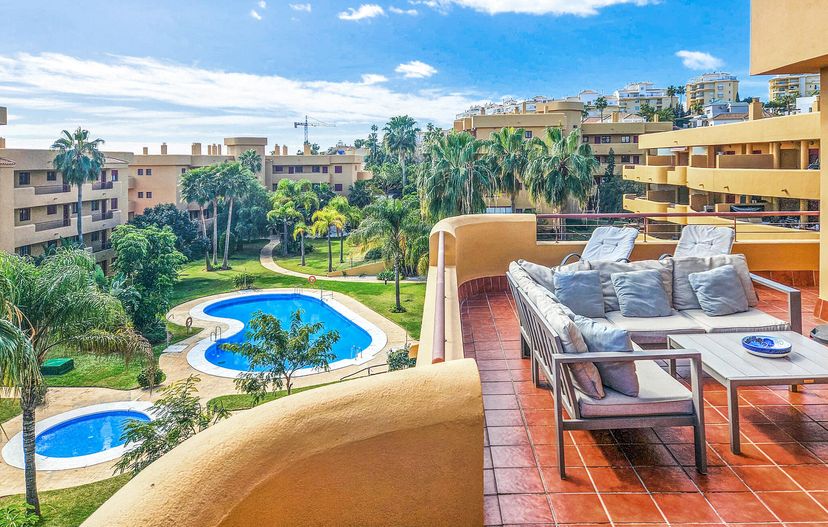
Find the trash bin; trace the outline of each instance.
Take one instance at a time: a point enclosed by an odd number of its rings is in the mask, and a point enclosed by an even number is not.
[[[816,327],[811,331],[810,335],[812,339],[824,345],[828,345],[828,324],[820,325]]]

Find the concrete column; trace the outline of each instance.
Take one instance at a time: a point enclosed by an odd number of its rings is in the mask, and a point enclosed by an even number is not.
[[[773,158],[773,168],[778,170],[781,166],[781,143],[775,142],[770,143],[771,151]]]
[[[820,204],[828,204],[828,111],[820,113]],[[817,306],[817,315],[828,314],[828,231],[820,229],[820,261],[819,294],[820,301]],[[820,69],[820,100],[825,100],[828,95],[828,67]],[[820,226],[828,225],[828,207],[820,206]]]
[[[808,211],[808,200],[804,199],[799,199],[799,211]],[[808,223],[814,219],[810,216],[804,215],[800,215],[800,224],[804,224]]]
[[[809,141],[805,140],[800,142],[800,169],[803,170],[807,169],[809,162]]]
[[[716,168],[716,157],[715,146],[712,145],[707,147],[707,168]]]

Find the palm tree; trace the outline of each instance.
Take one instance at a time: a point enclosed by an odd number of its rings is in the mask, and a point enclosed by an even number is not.
[[[345,219],[345,227],[353,227],[359,224],[361,217],[360,210],[357,208],[350,205],[347,199],[343,196],[338,196],[329,201],[329,207],[330,207],[338,211]],[[344,263],[344,228],[338,231],[338,233],[340,240],[340,263]]]
[[[681,106],[682,102],[682,98],[683,96],[686,92],[686,86],[682,85],[678,85],[680,86],[676,86],[676,94],[679,98],[679,103]]]
[[[98,148],[105,142],[101,139],[90,140],[88,131],[78,127],[74,133],[63,130],[60,138],[55,141],[51,148],[58,152],[52,162],[55,169],[62,173],[64,182],[77,187],[77,228],[79,245],[83,246],[82,211],[82,188],[84,183],[93,181],[98,177],[105,163],[105,156]]]
[[[603,122],[603,114],[604,110],[608,107],[608,101],[603,95],[595,99],[594,107],[599,111],[600,118],[600,122],[604,123]]]
[[[202,236],[207,239],[206,221],[205,214],[205,207],[211,200],[211,195],[209,187],[211,179],[214,173],[211,167],[200,167],[187,171],[181,177],[180,182],[182,202],[198,204],[201,223]],[[205,263],[207,272],[211,270],[209,248],[205,247]]]
[[[299,222],[303,220],[303,215],[297,209],[293,201],[287,200],[280,200],[278,195],[274,195],[273,202],[273,206],[272,210],[268,212],[267,217],[270,222],[276,223],[281,222],[283,229],[282,241],[283,249],[283,255],[287,257],[288,251],[287,243],[288,229],[288,225],[293,222]]]
[[[494,171],[489,161],[482,153],[485,143],[476,139],[467,132],[452,132],[437,139],[432,146],[432,164],[424,173],[420,182],[423,208],[429,218],[435,221],[450,216],[481,213],[486,211],[485,197],[495,189]]]
[[[411,117],[407,115],[392,117],[383,129],[385,133],[383,141],[385,148],[389,153],[397,156],[402,170],[402,184],[404,193],[407,181],[406,176],[406,158],[414,154],[416,148],[417,136],[420,129],[416,127],[416,121]]]
[[[262,157],[253,149],[248,149],[240,154],[237,161],[244,167],[254,174],[258,174],[262,169]]]
[[[36,514],[40,514],[36,482],[35,449],[35,409],[43,400],[47,387],[38,369],[50,352],[75,350],[98,353],[119,354],[127,358],[140,353],[151,367],[154,363],[151,346],[145,339],[133,331],[120,301],[98,287],[94,279],[95,260],[82,249],[62,249],[44,259],[39,266],[27,259],[0,252],[0,342],[0,378],[18,390],[23,417],[23,444],[27,502]]]
[[[516,199],[522,185],[526,168],[528,164],[531,145],[525,138],[525,130],[521,128],[504,128],[497,132],[492,133],[491,139],[488,143],[488,153],[497,172],[496,186],[499,191],[505,192],[509,195],[512,213],[516,210]]]
[[[312,215],[319,207],[319,197],[313,190],[312,183],[306,179],[295,181],[287,179],[281,179],[278,184],[276,191],[272,197],[273,214],[268,216],[271,221],[280,221],[288,215],[287,222],[298,220],[310,223]],[[282,253],[285,257],[288,253],[288,236],[287,223],[283,223]],[[295,210],[299,214],[284,214],[288,210]]]
[[[250,170],[239,162],[226,163],[222,170],[218,175],[220,188],[224,199],[228,204],[228,208],[222,269],[230,269],[228,261],[229,255],[230,236],[233,212],[233,208],[235,200],[249,193],[255,185],[261,185]]]
[[[527,171],[526,186],[530,196],[536,203],[541,200],[558,209],[562,208],[570,198],[576,198],[582,206],[587,200],[594,185],[594,175],[599,165],[589,144],[582,143],[579,131],[575,130],[565,137],[559,127],[546,129],[546,136],[544,140],[535,141],[535,146]]]
[[[667,87],[666,92],[667,96],[670,97],[670,104],[669,106],[672,110],[673,106],[673,97],[677,96],[678,90],[678,89],[675,85],[671,85]]]
[[[326,207],[315,212],[312,217],[313,223],[311,227],[312,232],[317,236],[326,236],[328,248],[328,272],[333,272],[332,261],[332,247],[330,234],[332,229],[338,230],[343,228],[346,218],[338,211],[330,207]]]
[[[295,241],[299,236],[300,240],[300,247],[301,261],[300,266],[306,266],[305,257],[305,251],[304,240],[306,235],[310,232],[310,228],[304,222],[300,221],[294,226],[293,235]]]

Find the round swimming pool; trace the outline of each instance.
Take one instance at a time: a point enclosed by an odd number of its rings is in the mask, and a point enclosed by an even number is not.
[[[188,360],[193,367],[203,372],[226,377],[237,377],[240,373],[249,371],[249,361],[242,355],[221,349],[221,344],[245,342],[250,321],[257,312],[268,313],[278,318],[284,328],[289,327],[292,314],[297,310],[302,310],[303,323],[323,323],[323,330],[319,333],[336,330],[341,337],[330,350],[336,356],[331,365],[332,369],[365,362],[384,346],[387,340],[385,334],[374,325],[336,301],[306,294],[286,291],[280,292],[242,293],[235,297],[207,302],[191,310],[191,315],[195,318],[227,324],[231,328],[217,341],[206,339],[196,345],[188,355]],[[298,375],[314,374],[314,370],[299,370]]]

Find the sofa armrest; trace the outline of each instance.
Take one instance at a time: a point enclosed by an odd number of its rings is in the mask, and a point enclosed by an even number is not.
[[[700,352],[692,350],[678,349],[669,349],[665,350],[632,351],[612,352],[596,352],[561,354],[554,354],[552,357],[553,362],[559,364],[564,364],[582,362],[586,361],[591,362],[617,362],[647,360],[664,360],[687,359],[700,361],[701,357]]]
[[[763,286],[786,294],[788,301],[788,308],[791,330],[798,333],[802,334],[802,317],[801,294],[799,290],[780,283],[767,278],[756,275],[752,273],[750,275],[753,282]]]

